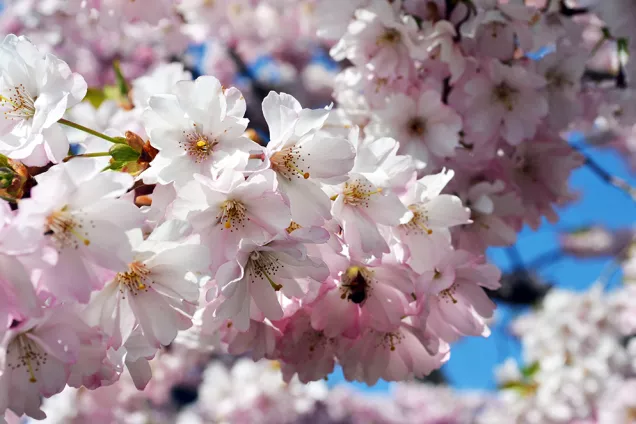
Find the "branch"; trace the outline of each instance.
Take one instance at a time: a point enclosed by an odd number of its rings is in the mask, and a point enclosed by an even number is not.
[[[618,177],[612,175],[604,169],[590,157],[586,154],[581,151],[582,150],[576,149],[585,159],[585,164],[602,180],[625,193],[634,201],[636,201],[636,189],[624,180]]]
[[[578,8],[570,8],[570,7],[566,5],[565,1],[561,0],[560,5],[560,13],[565,16],[570,17],[590,13],[590,12],[589,8],[584,7]]]

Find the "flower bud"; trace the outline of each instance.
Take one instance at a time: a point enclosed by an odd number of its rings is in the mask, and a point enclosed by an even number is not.
[[[6,189],[10,187],[12,185],[15,175],[14,171],[10,168],[6,167],[0,167],[0,189]]]

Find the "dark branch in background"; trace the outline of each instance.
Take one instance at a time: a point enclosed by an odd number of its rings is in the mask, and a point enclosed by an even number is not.
[[[253,93],[258,97],[259,101],[259,105],[265,97],[266,97],[270,90],[261,83],[256,75],[251,71],[235,49],[228,46],[227,50],[228,54],[233,61],[237,67],[239,74],[249,79],[251,83]]]
[[[627,88],[627,83],[625,66],[629,55],[628,40],[625,38],[617,38],[617,50],[619,66],[619,71],[616,80],[616,88],[623,89]]]
[[[588,8],[584,7],[578,8],[570,8],[566,3],[564,0],[561,0],[560,5],[560,12],[562,15],[570,17],[584,14],[588,14],[590,12]],[[609,0],[604,0],[607,1]]]
[[[556,249],[554,250],[543,253],[526,264],[527,269],[531,269],[532,270],[541,268],[550,265],[563,259],[567,256],[564,251],[560,249]]]
[[[490,298],[496,300],[513,305],[524,306],[534,305],[541,301],[552,287],[552,285],[548,284],[535,274],[528,273],[527,270],[517,270],[503,275],[501,281],[501,288],[494,291],[485,289]]]
[[[416,378],[416,381],[423,382],[421,383],[426,383],[438,385],[446,384],[448,382],[447,381],[443,373],[440,369],[437,369],[433,371],[428,375],[421,378]]]
[[[586,69],[583,75],[583,80],[598,83],[606,81],[612,81],[616,79],[617,75],[613,73],[600,71],[590,70],[592,69]]]
[[[265,124],[261,109],[260,108],[262,102],[271,90],[270,88],[266,87],[250,69],[242,58],[238,53],[235,48],[227,46],[227,51],[228,55],[233,61],[237,68],[238,74],[250,80],[252,92],[250,98],[251,101],[247,103],[246,117],[250,120],[250,127],[265,134],[268,134],[268,130]]]
[[[581,151],[582,150],[576,149],[585,159],[585,165],[596,174],[599,178],[607,183],[612,186],[622,191],[628,195],[634,201],[636,201],[636,189],[624,180],[618,177],[612,175],[604,169],[597,163],[588,155]]]
[[[451,89],[450,84],[450,77],[448,77],[443,80],[442,101],[444,104],[448,104],[448,98],[450,94]]]
[[[552,286],[547,284],[541,280],[539,276],[534,273],[529,271],[527,265],[525,265],[518,250],[514,245],[505,250],[512,265],[512,271],[504,274],[501,280],[501,287],[497,290],[491,290],[485,289],[489,296],[493,299],[506,303],[514,305],[532,305],[540,302]]]

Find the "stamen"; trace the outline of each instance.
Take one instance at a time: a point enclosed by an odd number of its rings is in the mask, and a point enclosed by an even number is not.
[[[428,217],[426,209],[420,204],[408,205],[408,209],[413,213],[412,219],[407,223],[402,225],[402,228],[406,229],[408,233],[409,232],[421,233],[421,231],[428,235],[432,234],[433,230],[427,227]]]
[[[290,147],[285,148],[271,156],[270,161],[273,170],[283,177],[291,181],[292,177],[301,177],[307,180],[310,176],[310,173],[302,168],[309,170],[310,167],[302,164],[305,160],[301,155],[302,146],[297,148],[295,145]],[[307,154],[308,157],[311,154]]]
[[[220,212],[216,218],[218,223],[223,223],[223,227],[231,232],[238,229],[239,226],[245,228],[245,221],[249,221],[251,219],[246,216],[246,208],[242,203],[235,200],[227,200],[220,205]]]
[[[72,247],[76,249],[79,247],[77,240],[81,241],[83,245],[87,246],[91,244],[87,234],[82,234],[83,224],[76,216],[68,212],[68,206],[65,206],[61,209],[54,212],[47,217],[46,224],[45,235],[51,235],[59,248]],[[90,221],[91,226],[94,228],[93,221]]]
[[[214,147],[218,144],[218,141],[209,139],[207,135],[200,133],[195,123],[194,128],[192,132],[183,131],[184,139],[179,142],[180,147],[184,149],[189,155],[193,157],[196,163],[202,162],[208,159],[210,155],[212,155]]]
[[[37,383],[36,372],[39,371],[41,366],[46,364],[49,355],[44,351],[32,340],[24,333],[19,335],[11,342],[7,348],[7,356],[8,360],[7,367],[15,371],[24,368],[28,376],[28,381],[32,383]],[[17,355],[11,354],[17,349]],[[17,362],[12,362],[12,358],[17,360]]]
[[[453,283],[450,287],[444,290],[440,291],[439,295],[440,295],[441,298],[448,298],[452,301],[453,305],[458,303],[458,300],[452,295],[456,292],[457,288],[457,287],[455,283]],[[438,275],[442,276],[440,272],[436,270],[435,273],[435,277],[433,278],[439,278]]]
[[[0,106],[9,107],[9,110],[4,112],[5,119],[18,120],[24,120],[32,118],[35,113],[35,108],[34,104],[37,97],[33,97],[26,89],[22,83],[16,86],[7,90],[7,95],[0,95]]]
[[[123,295],[127,292],[131,293],[136,297],[140,291],[147,291],[149,287],[154,282],[149,278],[150,272],[146,266],[139,262],[133,262],[128,265],[129,270],[126,272],[121,272],[117,274],[114,281],[120,286],[120,291]]]
[[[344,199],[344,203],[354,206],[363,206],[368,208],[369,204],[369,198],[373,195],[382,193],[383,189],[379,187],[373,190],[371,185],[358,180],[345,183],[343,193]]]
[[[253,283],[254,277],[264,277],[275,291],[280,291],[284,286],[276,283],[273,278],[281,267],[280,261],[271,253],[262,251],[254,251],[250,256],[247,267],[251,276],[252,281]]]
[[[512,111],[514,108],[514,102],[518,91],[504,83],[502,83],[494,88],[493,93],[493,100],[501,103],[505,106],[508,111]]]

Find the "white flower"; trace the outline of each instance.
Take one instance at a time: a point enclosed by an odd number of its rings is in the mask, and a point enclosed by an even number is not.
[[[444,171],[438,174],[427,175],[408,187],[409,189],[402,199],[404,203],[413,214],[411,219],[408,223],[398,226],[395,231],[396,235],[409,249],[411,258],[410,263],[411,267],[418,272],[422,272],[428,259],[436,256],[435,251],[447,249],[451,241],[449,227],[469,223],[470,210],[462,205],[461,200],[456,196],[440,193],[453,176],[453,171]]]
[[[190,273],[207,271],[208,265],[208,250],[203,246],[197,244],[198,238],[183,239],[188,232],[189,227],[187,223],[180,221],[167,221],[156,229],[145,241],[140,230],[133,230],[129,234],[134,250],[134,258],[128,265],[127,271],[118,273],[100,292],[93,296],[87,310],[87,314],[90,324],[99,326],[112,337],[112,346],[119,347],[128,340],[134,328],[138,324],[145,340],[154,347],[171,344],[179,330],[185,330],[192,326],[192,316],[199,297],[199,290],[195,276]]]
[[[159,153],[151,163],[150,169],[143,174],[144,181],[165,184],[173,182],[180,187],[191,179],[195,173],[216,177],[222,168],[244,169],[247,164],[250,150],[259,150],[260,146],[243,135],[248,122],[244,115],[246,106],[244,98],[236,88],[224,89],[216,78],[209,76],[203,76],[194,81],[179,81],[172,91],[176,94],[155,95],[150,98],[149,107],[142,117],[152,145],[158,149]]]
[[[90,159],[81,158],[57,165],[36,177],[38,184],[31,192],[31,198],[21,200],[17,222],[22,231],[31,235],[34,241],[41,243],[43,262],[50,264],[42,268],[38,281],[38,287],[49,291],[59,299],[74,299],[81,302],[88,302],[90,291],[101,288],[103,280],[95,265],[116,272],[124,270],[131,259],[131,247],[124,231],[140,226],[142,217],[138,208],[131,202],[118,198],[126,193],[133,183],[131,175],[115,172],[101,172],[99,163]]]
[[[66,156],[69,146],[67,138],[58,122],[63,116],[66,109],[80,102],[86,94],[87,86],[83,78],[78,74],[72,72],[66,63],[51,54],[41,53],[27,38],[8,35],[0,45],[0,152],[19,160],[30,166],[42,166],[50,161],[57,163]]]
[[[151,96],[158,94],[170,93],[177,82],[184,80],[191,80],[192,76],[190,72],[185,70],[183,64],[178,62],[166,64],[161,64],[150,73],[142,77],[135,79],[132,83],[132,100],[135,107],[140,108],[146,107]]]
[[[378,225],[394,226],[408,222],[413,214],[400,201],[395,193],[403,190],[409,180],[414,177],[414,166],[411,157],[396,155],[400,144],[389,137],[375,140],[368,140],[357,144],[355,164],[347,181],[337,186],[328,187],[330,191],[335,192],[331,211],[334,218],[343,229],[343,235],[353,255],[359,259],[372,255],[378,257],[390,251],[388,245],[380,231]]]
[[[195,174],[195,179],[178,191],[178,197],[172,207],[172,213],[175,217],[188,221],[200,235],[202,243],[210,248],[212,260],[212,270],[216,271],[219,266],[235,257],[242,239],[263,243],[285,230],[291,223],[289,208],[276,189],[276,177],[274,171],[266,170],[262,173],[252,174],[246,181],[242,173],[227,171],[223,172],[217,181]]]
[[[313,290],[311,286],[324,282],[330,271],[322,260],[308,256],[304,244],[289,240],[275,240],[264,245],[259,245],[243,240],[235,260],[226,263],[220,267],[215,277],[221,291],[223,298],[215,312],[216,319],[231,319],[238,330],[246,332],[249,328],[251,315],[264,319],[277,320],[283,318],[283,311],[279,297],[279,292],[290,298],[300,299]],[[213,293],[209,291],[208,297]]]
[[[331,217],[329,197],[323,192],[317,183],[331,181],[339,182],[345,179],[354,164],[355,153],[351,144],[346,138],[336,137],[320,131],[330,113],[328,109],[311,110],[302,108],[298,101],[290,95],[270,92],[263,102],[263,112],[268,124],[270,133],[270,141],[267,147],[267,154],[272,168],[276,173],[280,191],[289,198],[292,218],[295,222],[303,226],[320,225]]]

